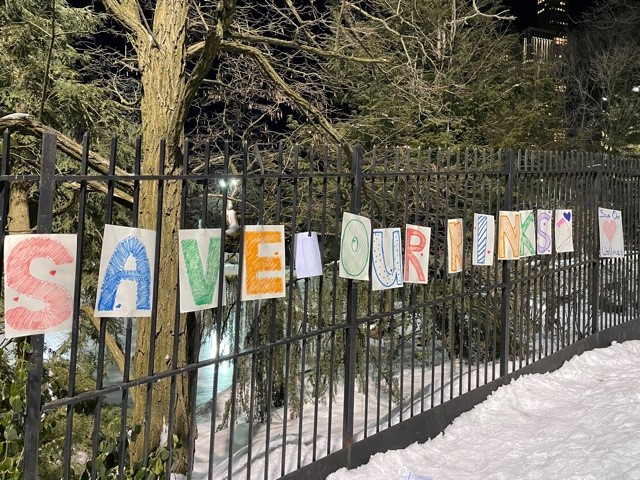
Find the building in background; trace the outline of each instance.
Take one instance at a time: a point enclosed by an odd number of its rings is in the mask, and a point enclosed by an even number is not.
[[[562,57],[563,48],[567,42],[567,31],[569,22],[569,18],[567,8],[567,0],[537,0],[537,11],[536,26],[530,29],[524,40],[523,57],[525,62],[532,61],[541,61],[545,62]]]
[[[536,29],[540,35],[548,38],[552,38],[562,37],[566,39],[569,20],[567,9],[567,0],[538,0],[537,17]]]

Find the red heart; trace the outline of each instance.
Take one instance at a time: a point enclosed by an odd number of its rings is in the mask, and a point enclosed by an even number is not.
[[[51,276],[55,276],[57,272],[56,270],[52,270],[49,272]]]
[[[605,235],[609,240],[610,244],[612,242],[613,238],[614,237],[617,230],[617,225],[615,220],[604,220],[603,223],[603,230]]]
[[[19,297],[13,297],[13,301],[16,302],[20,301],[19,300]]]

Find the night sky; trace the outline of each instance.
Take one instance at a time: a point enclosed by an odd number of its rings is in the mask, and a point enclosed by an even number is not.
[[[519,29],[523,29],[528,27],[535,26],[537,4],[537,0],[503,0],[503,2],[517,18],[514,25]],[[569,17],[574,21],[579,18],[580,14],[595,3],[595,0],[567,0]]]

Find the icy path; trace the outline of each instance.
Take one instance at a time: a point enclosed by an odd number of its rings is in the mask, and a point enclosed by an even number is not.
[[[329,476],[328,480],[365,480],[522,479],[599,479],[640,479],[640,341],[628,341],[611,347],[587,352],[569,361],[560,369],[550,374],[525,376],[498,390],[483,403],[456,419],[443,434],[423,444],[414,444],[405,449],[376,455],[366,465],[351,471],[341,470]]]

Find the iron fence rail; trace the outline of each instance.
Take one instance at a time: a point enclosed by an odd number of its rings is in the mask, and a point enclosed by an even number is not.
[[[128,457],[132,434],[144,435],[143,466],[149,467],[155,385],[169,381],[170,406],[166,423],[165,473],[174,469],[174,432],[186,442],[186,478],[275,478],[293,474],[304,466],[541,359],[603,329],[639,318],[638,266],[640,162],[593,153],[456,151],[397,148],[377,149],[302,146],[291,149],[185,143],[180,172],[141,174],[141,142],[137,142],[132,163],[120,157],[116,139],[111,144],[108,173],[94,171],[89,164],[89,138],[84,137],[82,158],[76,164],[55,150],[55,136],[44,135],[40,174],[11,175],[10,135],[4,132],[0,178],[0,247],[4,245],[12,184],[29,184],[38,203],[37,232],[77,233],[78,256],[73,323],[68,349],[61,358],[70,371],[65,394],[54,398],[43,394],[44,335],[31,336],[31,368],[25,418],[25,478],[37,478],[42,415],[60,415],[64,423],[60,470],[64,478],[78,478],[84,468],[90,478],[101,478],[99,459],[108,440],[113,440],[113,478],[125,478],[132,469]],[[171,354],[162,370],[155,360],[156,311],[163,299],[154,295],[150,319],[98,319],[94,324],[82,313],[94,300],[97,271],[96,246],[104,223],[137,227],[143,186],[156,195],[156,228],[168,208],[179,208],[179,228],[222,228],[219,282],[227,278],[227,290],[218,289],[218,308],[184,317],[175,307]],[[342,279],[338,274],[340,224],[343,211],[370,217],[373,228],[402,227],[407,224],[431,226],[429,282],[425,285],[409,284],[395,290],[373,291],[369,283]],[[479,266],[471,263],[473,213],[497,214],[502,210],[530,210],[572,208],[576,251]],[[243,271],[230,275],[230,265],[242,265],[244,235],[242,225],[285,225],[287,252],[286,298],[239,302]],[[599,258],[597,206],[622,210],[626,255],[622,260]],[[295,233],[317,231],[324,264],[322,277],[296,279],[292,258]],[[446,274],[446,226],[452,218],[462,218],[465,226],[463,273]],[[149,321],[150,349],[147,368],[135,376],[132,367],[138,334],[136,324]],[[177,422],[177,389],[188,389],[188,433]],[[137,426],[132,421],[132,390],[144,388],[144,423]],[[159,272],[165,258],[159,230],[155,246],[154,293],[159,291]],[[94,360],[92,388],[78,386],[87,354]],[[177,181],[180,187],[179,205],[164,204],[165,189]],[[123,354],[116,382],[110,367],[115,347]],[[81,442],[77,423],[92,423],[90,441]],[[180,331],[187,335],[189,350],[182,361]],[[59,213],[56,208],[69,194],[75,200]],[[132,175],[116,175],[116,165],[127,165]],[[166,161],[162,144],[160,166]]]

